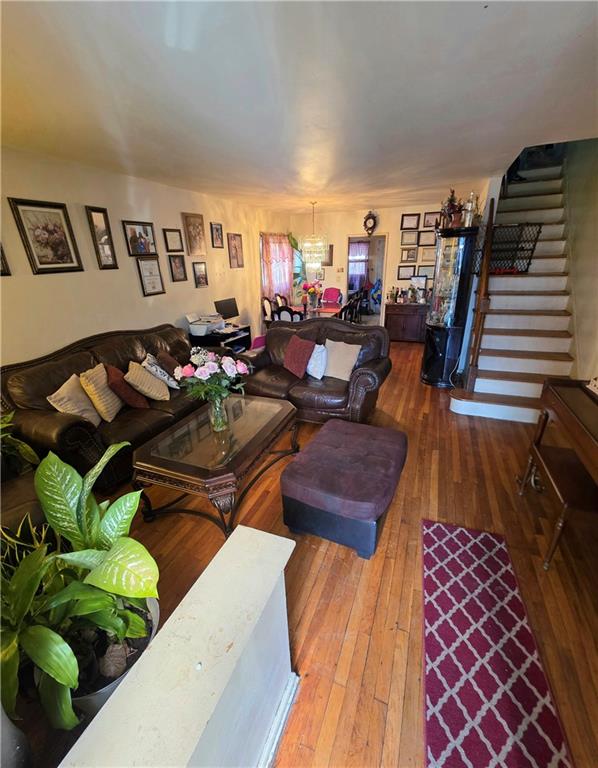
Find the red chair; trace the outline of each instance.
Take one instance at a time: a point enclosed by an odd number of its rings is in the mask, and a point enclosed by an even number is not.
[[[342,294],[339,288],[333,287],[328,287],[324,289],[321,300],[321,307],[331,307],[340,306],[342,301]]]

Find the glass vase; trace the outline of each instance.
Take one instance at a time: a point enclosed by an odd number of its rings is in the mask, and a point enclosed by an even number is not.
[[[217,399],[209,402],[209,416],[211,427],[214,432],[220,432],[226,430],[228,427],[228,414],[223,399]]]
[[[309,294],[309,298],[310,304],[312,309],[315,309],[317,307],[318,299],[318,295],[316,294]]]

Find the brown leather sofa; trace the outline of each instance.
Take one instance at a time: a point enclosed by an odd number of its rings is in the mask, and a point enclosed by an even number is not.
[[[201,405],[200,401],[189,399],[183,391],[171,390],[170,401],[150,401],[150,409],[135,409],[125,406],[111,423],[102,421],[98,427],[79,417],[57,412],[45,398],[58,389],[73,373],[78,374],[101,363],[113,365],[126,372],[130,361],[141,362],[148,352],[155,355],[160,351],[168,352],[181,363],[188,363],[190,344],[184,331],[171,325],[161,325],[149,330],[108,332],[85,338],[46,356],[25,362],[7,365],[0,369],[3,411],[15,410],[14,433],[35,448],[41,457],[51,450],[83,474],[95,464],[110,444],[129,440],[131,448],[119,452],[106,467],[97,484],[99,490],[109,491],[132,477],[132,450]]]
[[[297,323],[285,322],[273,322],[266,332],[266,347],[262,352],[240,356],[253,365],[254,372],[246,379],[245,390],[246,394],[286,399],[297,407],[299,420],[315,422],[324,422],[330,418],[339,418],[357,422],[365,422],[375,409],[379,390],[391,369],[389,355],[389,337],[386,329],[378,326],[359,326],[336,319],[316,318]],[[295,332],[301,337],[323,345],[327,339],[358,345],[361,349],[349,382],[326,376],[319,380],[307,375],[301,380],[283,367],[285,351],[290,338]]]

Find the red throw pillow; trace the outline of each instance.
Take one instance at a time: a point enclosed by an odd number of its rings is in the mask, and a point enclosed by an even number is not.
[[[180,365],[178,361],[171,355],[167,352],[163,351],[159,351],[156,357],[159,364],[170,376],[174,376],[174,370]]]
[[[147,398],[132,387],[128,383],[124,378],[124,373],[117,368],[111,365],[105,365],[107,376],[107,383],[110,389],[118,395],[124,403],[133,408],[144,409],[150,407]]]
[[[284,359],[283,367],[290,372],[299,378],[303,378],[309,361],[315,346],[315,342],[307,339],[302,339],[295,333],[291,338],[286,348]]]

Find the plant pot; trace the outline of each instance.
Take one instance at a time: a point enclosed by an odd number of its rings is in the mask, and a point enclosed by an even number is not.
[[[31,754],[28,741],[25,735],[12,721],[8,716],[2,706],[1,721],[1,764],[3,768],[26,768],[31,765]]]

